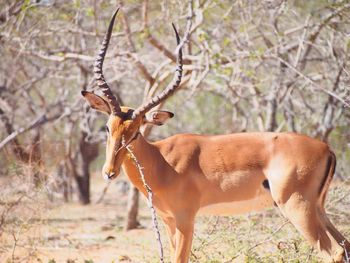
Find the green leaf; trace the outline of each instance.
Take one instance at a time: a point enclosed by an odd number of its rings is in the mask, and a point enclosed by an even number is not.
[[[86,11],[86,15],[89,17],[94,17],[94,13],[95,15],[94,10],[94,9],[90,7],[91,8],[87,8]]]

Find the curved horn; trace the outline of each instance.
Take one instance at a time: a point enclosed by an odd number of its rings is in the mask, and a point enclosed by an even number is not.
[[[178,47],[177,48],[177,65],[175,75],[173,81],[169,84],[165,90],[156,96],[147,101],[146,103],[142,105],[133,112],[132,119],[136,119],[138,116],[142,116],[147,113],[150,109],[156,106],[173,94],[174,92],[179,86],[181,82],[183,67],[182,54],[182,46],[180,46],[180,38],[174,24],[172,24],[176,37]]]
[[[108,47],[112,32],[115,19],[116,16],[119,10],[119,8],[118,8],[112,17],[108,27],[108,29],[103,40],[101,47],[98,54],[95,59],[93,73],[94,71],[94,77],[96,81],[98,86],[101,90],[103,94],[107,99],[109,104],[110,104],[111,110],[113,115],[119,115],[117,114],[121,112],[120,106],[116,98],[113,94],[109,86],[104,77],[102,67],[103,69],[103,64],[104,60]]]

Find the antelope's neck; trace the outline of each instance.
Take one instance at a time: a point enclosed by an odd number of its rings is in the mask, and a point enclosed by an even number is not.
[[[163,157],[159,150],[156,146],[149,142],[141,135],[131,143],[131,149],[143,169],[144,174],[146,183],[151,187],[153,193],[158,193],[165,181],[166,171],[162,169],[161,163],[163,163]],[[123,163],[123,168],[130,180],[138,190],[140,190],[143,194],[148,195],[141,179],[141,176],[134,162],[128,154]]]

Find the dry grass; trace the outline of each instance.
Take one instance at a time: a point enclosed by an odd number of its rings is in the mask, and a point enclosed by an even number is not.
[[[0,237],[0,262],[81,262],[85,263],[98,262],[158,262],[156,240],[151,228],[150,212],[142,200],[141,223],[147,228],[126,232],[122,231],[125,213],[126,195],[121,193],[118,189],[118,183],[113,183],[101,204],[94,204],[87,206],[81,206],[77,204],[49,203],[44,192],[29,193],[21,189],[26,193],[19,204],[11,210],[6,219],[4,231]],[[197,219],[194,243],[192,250],[191,262],[319,262],[316,254],[300,236],[291,224],[281,217],[275,208],[263,212],[233,217],[205,217]],[[328,200],[328,209],[332,220],[345,236],[350,237],[350,226],[349,222],[350,214],[350,186],[345,184],[339,184],[332,187]],[[0,181],[3,190],[1,196],[2,200],[16,200],[21,194],[12,194],[20,182],[10,181]],[[97,200],[105,183],[98,177],[94,177],[92,182],[93,194],[92,199]],[[165,247],[166,258],[169,259],[167,238],[163,226],[161,232]],[[9,193],[10,197],[5,198]]]

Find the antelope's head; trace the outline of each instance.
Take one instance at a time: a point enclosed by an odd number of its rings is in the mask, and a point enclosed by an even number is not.
[[[173,118],[173,113],[165,111],[154,111],[149,114],[150,117],[146,117],[146,113],[169,97],[180,85],[182,74],[182,50],[178,47],[177,64],[174,80],[163,92],[146,102],[136,109],[128,107],[120,106],[104,77],[102,67],[112,33],[114,21],[118,11],[118,9],[114,14],[110,22],[109,26],[94,64],[94,76],[98,86],[103,95],[101,96],[97,95],[92,92],[82,91],[82,94],[92,108],[108,115],[109,117],[106,126],[108,136],[106,150],[106,160],[102,172],[103,176],[107,179],[112,179],[118,176],[120,172],[120,168],[126,156],[127,151],[124,147],[137,138],[141,125],[148,124],[161,125],[169,118]],[[178,46],[180,43],[180,38],[173,24]]]

